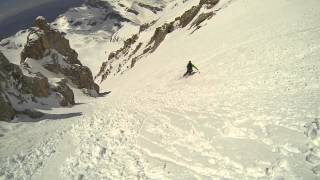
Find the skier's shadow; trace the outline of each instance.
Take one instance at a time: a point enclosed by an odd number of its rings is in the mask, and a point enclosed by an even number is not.
[[[194,72],[194,71],[190,73],[186,73],[182,76],[185,78],[189,78],[188,77],[192,76],[198,72]]]

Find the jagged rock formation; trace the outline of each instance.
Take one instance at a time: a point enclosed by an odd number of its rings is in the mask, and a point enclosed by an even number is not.
[[[20,67],[14,64],[10,63],[6,57],[0,52],[0,117],[0,121],[9,121],[13,119],[17,113],[22,113],[29,112],[26,114],[34,114],[32,109],[28,109],[28,104],[38,104],[40,108],[44,104],[40,101],[47,98],[48,99],[52,98],[59,104],[63,106],[75,105],[73,91],[65,84],[61,85],[60,83],[56,83],[59,85],[50,84],[45,76],[40,73],[32,73],[28,66],[25,65],[20,68]],[[58,96],[59,98],[55,98]]]
[[[179,26],[182,28],[186,27],[195,17],[199,12],[202,6],[198,5],[197,6],[193,6],[191,9],[187,10],[184,14],[179,17],[178,16],[175,20],[175,22],[178,22]]]
[[[76,58],[78,58],[78,54],[71,48],[69,42],[64,36],[64,34],[50,27],[50,26],[43,17],[38,17],[35,22],[35,24],[37,28],[33,29],[32,30],[28,36],[26,45],[25,45],[23,50],[21,54],[21,63],[22,63],[27,59],[25,58],[39,59],[43,58],[45,55],[45,51],[50,49],[54,49],[58,52],[64,56],[68,57],[67,61],[72,64],[80,64],[81,66],[81,62]]]
[[[59,82],[57,82],[57,86],[53,87],[53,90],[60,93],[62,95],[62,99],[60,103],[61,106],[68,106],[69,104],[74,105],[75,103],[74,94],[71,88],[67,85],[66,80],[62,80]]]
[[[48,97],[50,93],[49,86],[48,78],[41,74],[42,73],[37,73],[32,76],[33,77],[25,76],[24,78],[24,82],[23,91],[26,93],[32,94],[37,97]],[[31,72],[30,74],[32,74]]]
[[[133,44],[137,41],[138,37],[138,35],[136,34],[134,35],[128,39],[124,41],[124,46],[118,50],[109,54],[108,60],[110,60],[114,58],[118,59],[120,54],[125,55],[127,55],[129,50],[130,49],[132,44]]]
[[[109,61],[103,63],[101,68],[100,69],[99,73],[97,74],[95,78],[102,75],[104,80],[105,79],[106,79],[109,74],[110,74],[113,67],[110,63],[114,61],[111,60],[116,59],[117,59],[121,56],[119,55],[124,56],[128,55],[128,53],[132,45],[137,41],[138,37],[137,33],[130,38],[128,39],[124,42],[124,46],[118,50],[114,52],[110,53],[108,59]],[[135,47],[138,48],[140,47]]]
[[[192,7],[181,15],[174,19],[173,21],[165,23],[161,26],[156,28],[148,43],[143,47],[143,42],[139,41],[139,35],[134,35],[135,38],[132,37],[126,40],[123,47],[116,51],[110,53],[107,61],[103,63],[101,67],[99,72],[95,78],[101,77],[101,82],[107,78],[113,71],[112,70],[115,63],[118,66],[116,73],[120,73],[124,72],[123,67],[128,69],[134,67],[134,66],[138,60],[149,53],[153,53],[160,45],[165,39],[168,34],[173,32],[178,28],[186,28],[189,24],[189,29],[194,29],[192,33],[201,27],[200,24],[206,20],[211,19],[215,15],[215,11],[211,10],[217,3],[218,5],[219,0],[200,0],[198,4]],[[139,34],[142,33],[153,25],[157,21],[152,21],[151,23],[147,23],[140,26],[139,30]],[[125,64],[131,60],[130,66]],[[140,4],[138,5],[142,6],[146,8],[151,8]],[[116,63],[120,59],[123,61]],[[204,10],[201,14],[199,13]]]
[[[147,23],[140,25],[139,29],[139,33],[143,32],[144,31],[150,27],[151,26],[155,24],[156,23],[156,19],[155,21],[153,21],[149,23]]]
[[[160,11],[162,11],[163,7],[159,7],[153,6],[139,2],[138,4],[139,6],[147,9],[151,11],[155,14],[156,14]]]
[[[174,31],[175,29],[174,22],[170,22],[172,23],[166,23],[160,27],[159,27],[155,30],[154,34],[149,42],[147,46],[149,46],[145,49],[144,53],[151,52],[151,53],[155,51],[159,46],[164,39],[165,39],[166,35]]]
[[[89,68],[82,65],[78,58],[76,51],[71,48],[68,40],[64,36],[64,34],[52,28],[46,21],[43,17],[38,17],[35,22],[36,28],[32,29],[32,30],[28,36],[27,41],[21,54],[21,63],[28,63],[27,60],[32,59],[37,60],[43,67],[52,72],[58,74],[62,74],[74,84],[77,88],[90,90],[94,95],[99,93],[99,86],[94,83],[92,74]]]
[[[191,27],[197,27],[198,30],[199,26],[203,21],[211,19],[215,14],[215,13],[211,11],[212,12],[204,13],[200,14],[197,18],[191,25]]]

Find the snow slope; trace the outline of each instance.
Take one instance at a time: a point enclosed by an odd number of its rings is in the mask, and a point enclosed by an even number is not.
[[[0,123],[0,178],[5,179],[188,179],[297,179],[315,180],[320,178],[320,131],[318,119],[319,108],[320,42],[320,13],[319,9],[320,1],[280,0],[259,1],[255,0],[235,0],[230,3],[200,29],[192,34],[188,28],[178,30],[168,35],[165,40],[154,53],[140,60],[135,67],[121,76],[112,77],[103,82],[102,89],[113,91],[107,97],[94,99],[88,98],[78,93],[79,104],[71,109],[52,109],[46,119],[36,122]],[[202,73],[188,78],[181,78],[188,60],[192,60]]]

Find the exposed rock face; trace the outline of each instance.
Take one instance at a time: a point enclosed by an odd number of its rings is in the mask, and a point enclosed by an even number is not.
[[[9,89],[14,89],[15,87],[23,85],[24,76],[23,76],[22,72],[19,67],[15,65],[10,63],[4,55],[0,52],[0,121],[8,121],[12,120],[15,116],[16,115],[16,111],[13,107],[8,96],[7,91]]]
[[[129,8],[125,11],[135,14],[136,16],[137,14],[138,16],[139,12],[133,9]]]
[[[0,91],[0,121],[9,121],[13,119],[15,117],[16,113],[8,99],[9,98],[6,98],[4,93]]]
[[[187,26],[195,17],[198,13],[200,11],[201,7],[199,4],[198,6],[194,6],[183,14],[183,15],[177,18],[176,17],[176,21],[179,21],[179,26],[183,28]]]
[[[57,83],[57,85],[59,85],[53,88],[54,90],[55,91],[61,94],[62,96],[62,101],[61,99],[60,104],[62,106],[66,106],[73,105],[75,104],[74,95],[73,91],[70,89],[66,82],[66,80],[63,80]]]
[[[97,76],[102,76],[102,79],[105,80],[111,72],[111,71],[113,68],[113,66],[109,64],[112,63],[112,60],[117,59],[118,59],[120,55],[128,55],[128,53],[132,45],[136,42],[139,37],[136,33],[135,35],[125,41],[123,47],[116,51],[109,54],[108,61],[103,63],[98,74],[97,74],[95,78],[99,77]],[[139,46],[138,48],[140,48]]]
[[[128,39],[124,41],[124,43],[123,47],[116,51],[109,54],[108,60],[110,60],[114,58],[118,59],[120,54],[127,55],[128,52],[132,44],[133,44],[137,41],[138,37],[138,35],[136,34],[134,35]]]
[[[107,78],[112,72],[112,65],[115,60],[119,60],[121,57],[122,62],[118,63],[118,67],[115,73],[120,73],[124,72],[121,68],[133,68],[138,60],[147,55],[154,52],[160,45],[165,39],[168,34],[173,32],[178,28],[184,28],[189,26],[189,29],[196,29],[192,33],[196,30],[200,28],[200,24],[206,20],[211,19],[215,15],[215,11],[210,11],[217,3],[218,5],[219,0],[201,0],[197,5],[193,6],[188,10],[186,11],[180,16],[176,18],[172,21],[168,23],[165,23],[161,26],[156,28],[149,42],[144,46],[142,42],[139,42],[139,37],[133,41],[132,38],[127,39],[124,46],[118,50],[110,53],[108,60],[102,64],[100,71],[95,78],[101,77],[101,82]],[[140,26],[139,30],[139,34],[152,26],[157,21],[152,21],[154,22],[144,24]],[[156,11],[162,9],[152,9],[154,7],[143,4],[138,4],[139,6],[150,9]],[[206,12],[199,15],[200,10],[204,8]],[[135,45],[135,48],[132,48],[132,45]],[[125,44],[130,41],[129,45]],[[126,64],[129,60],[130,64]]]
[[[191,27],[196,26],[196,27],[198,26],[204,21],[212,18],[215,14],[214,12],[210,12],[206,13],[203,13],[198,16],[191,25]]]
[[[23,85],[24,85],[22,89],[24,93],[28,93],[32,94],[37,97],[48,97],[50,93],[48,78],[47,78],[40,73],[35,73],[37,74],[33,74],[33,77],[25,76],[23,78]]]
[[[45,51],[50,49],[54,49],[55,50],[61,54],[66,57],[68,57],[67,59],[70,64],[80,64],[81,66],[81,63],[78,59],[78,54],[70,47],[69,40],[67,40],[64,36],[64,34],[50,27],[50,26],[43,17],[38,17],[35,22],[35,24],[37,28],[32,30],[31,32],[28,36],[27,42],[21,54],[21,63],[23,63],[24,62],[26,58],[40,59],[44,57],[45,55]]]
[[[82,65],[78,59],[78,55],[75,50],[70,47],[69,41],[64,36],[64,34],[52,28],[46,21],[43,17],[38,17],[35,22],[36,28],[32,30],[28,36],[27,42],[21,54],[21,63],[25,63],[28,57],[37,60],[48,70],[57,74],[62,74],[68,78],[76,87],[81,89],[83,88],[96,91],[98,95],[99,91],[98,85],[95,84],[93,78],[92,73],[88,67]]]
[[[150,52],[154,52],[165,38],[167,34],[168,34],[174,31],[175,27],[174,26],[174,22],[170,22],[172,23],[166,23],[160,27],[159,27],[155,30],[154,34],[148,44],[148,45],[152,45],[150,49]]]
[[[93,76],[89,68],[85,66],[72,66],[69,70],[69,71],[65,73],[66,77],[68,77],[78,88],[82,89],[95,90],[98,94],[99,92],[99,86],[95,84],[93,80]]]
[[[146,4],[140,3],[138,3],[138,5],[151,11],[155,14],[160,11],[162,11],[163,8],[161,7],[157,7]]]
[[[61,99],[62,100],[58,99],[60,105],[65,106],[74,104],[73,92],[66,84],[62,84],[55,88],[51,88],[47,78],[40,73],[32,73],[27,65],[21,67],[23,71],[17,65],[10,63],[6,57],[0,52],[0,117],[0,121],[9,121],[13,119],[17,113],[21,113],[29,115],[31,117],[39,117],[37,116],[31,116],[29,112],[33,112],[32,110],[28,109],[26,104],[31,103],[38,103],[38,98],[52,98],[55,93],[61,93]],[[39,107],[43,106],[39,103]]]
[[[150,26],[154,25],[157,21],[155,20],[149,23],[147,23],[140,25],[139,29],[139,33],[140,33],[144,31],[150,27]]]
[[[143,43],[140,42],[135,48],[129,56],[129,60],[133,55],[135,55],[138,50],[142,47]]]
[[[219,3],[219,0],[200,0],[199,5],[201,6],[205,5],[207,9],[211,9],[212,8]]]

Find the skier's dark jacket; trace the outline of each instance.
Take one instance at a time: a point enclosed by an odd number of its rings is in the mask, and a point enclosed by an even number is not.
[[[198,69],[195,65],[190,62],[187,64],[187,72],[192,72],[194,67],[196,69],[198,70]]]

